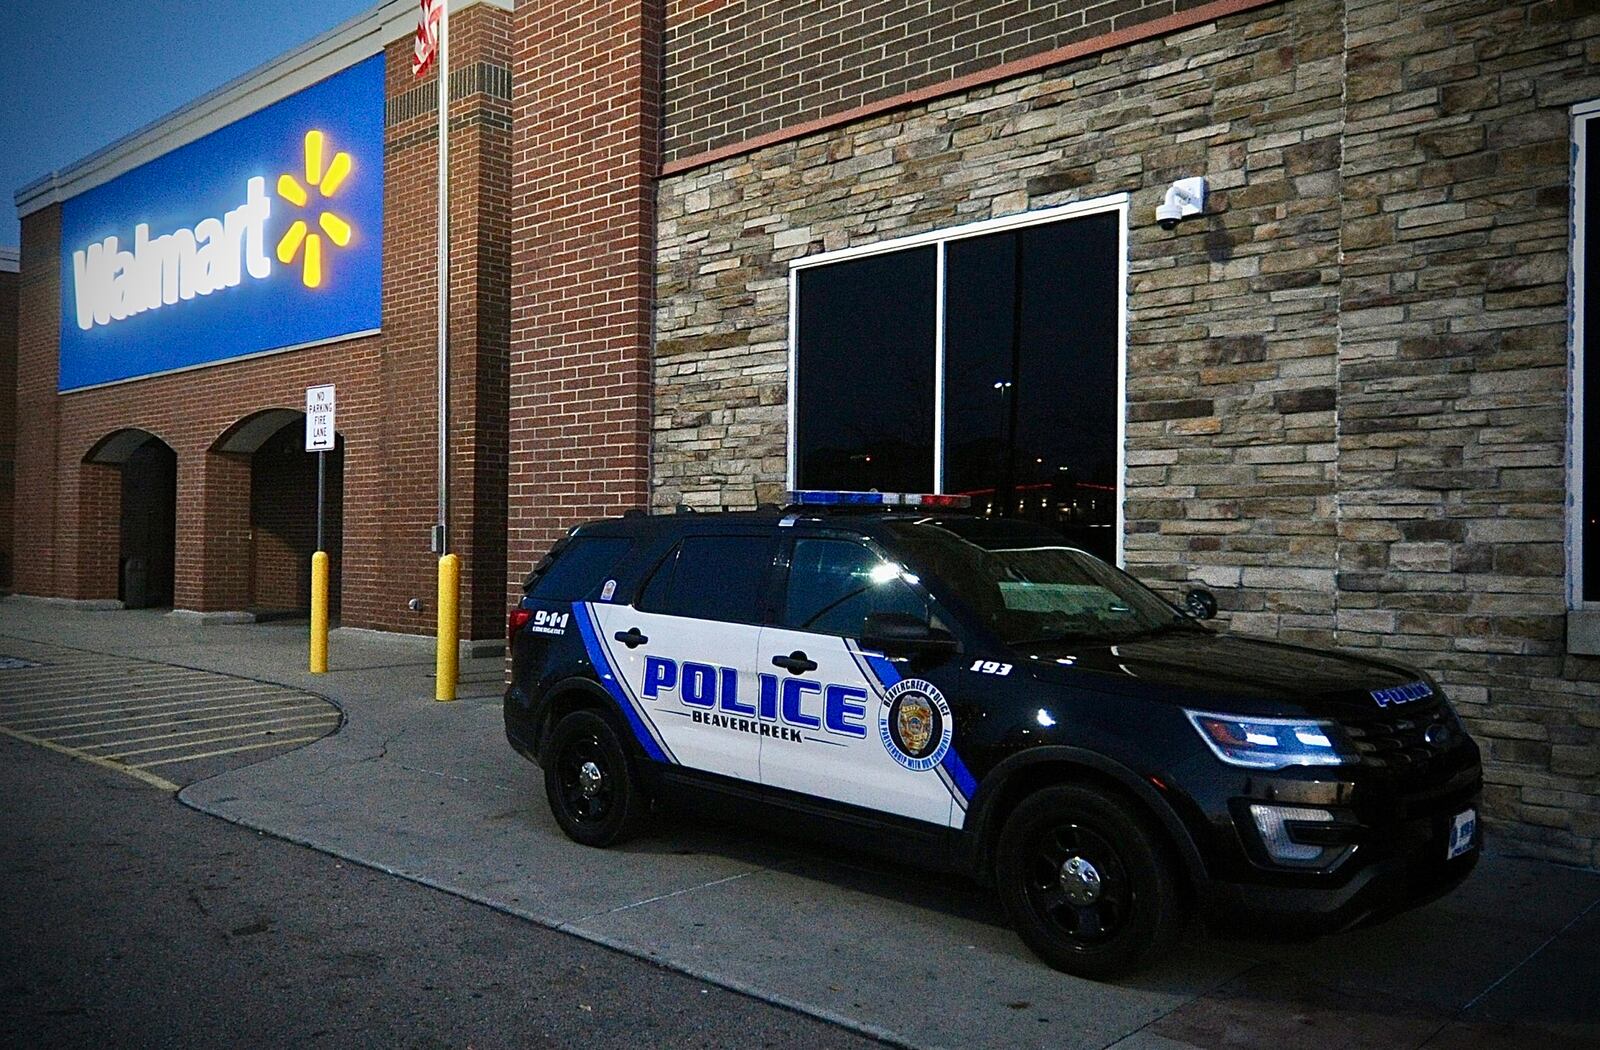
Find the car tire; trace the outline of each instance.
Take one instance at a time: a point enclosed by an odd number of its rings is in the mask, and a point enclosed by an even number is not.
[[[610,722],[595,711],[581,710],[568,714],[558,722],[550,736],[543,765],[547,798],[554,818],[568,837],[584,845],[602,848],[618,845],[638,833],[648,810],[648,801],[641,790],[628,754]]]
[[[1182,930],[1185,918],[1181,887],[1165,841],[1144,815],[1115,795],[1082,785],[1060,785],[1042,789],[1024,799],[1005,821],[997,845],[995,872],[1000,899],[1015,930],[1033,952],[1054,968],[1079,977],[1103,979],[1134,972],[1170,948]]]

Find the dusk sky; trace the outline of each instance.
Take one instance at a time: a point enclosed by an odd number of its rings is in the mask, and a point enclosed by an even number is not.
[[[14,199],[17,188],[69,164],[376,4],[375,0],[19,0],[7,9],[8,58],[2,75],[6,104],[0,111],[0,187],[5,197],[0,212],[0,246],[16,246],[20,239]]]

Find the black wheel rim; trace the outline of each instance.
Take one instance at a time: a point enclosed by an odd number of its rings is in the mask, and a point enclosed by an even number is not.
[[[1023,876],[1025,894],[1030,907],[1068,946],[1079,951],[1090,951],[1114,939],[1126,923],[1132,907],[1132,894],[1125,866],[1111,840],[1091,827],[1072,822],[1059,822],[1044,826],[1028,856]]]
[[[555,765],[560,796],[563,806],[572,819],[580,823],[602,822],[612,810],[615,799],[615,778],[613,766],[596,735],[576,738],[564,748]],[[594,781],[596,770],[600,779]]]

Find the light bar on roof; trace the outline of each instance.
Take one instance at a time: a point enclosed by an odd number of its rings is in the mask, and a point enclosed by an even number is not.
[[[933,508],[966,508],[970,506],[970,498],[963,495],[902,493],[890,493],[871,491],[822,490],[795,490],[788,493],[787,502],[791,505],[814,506],[895,506]]]

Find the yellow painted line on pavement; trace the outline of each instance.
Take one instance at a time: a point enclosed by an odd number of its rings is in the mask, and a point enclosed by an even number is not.
[[[2,726],[0,726],[0,733],[26,743],[36,745],[99,767],[125,774],[164,791],[175,792],[180,789],[178,785],[138,767],[116,763],[100,756],[87,753]]]
[[[256,729],[243,732],[230,732],[238,727],[231,726],[215,727],[214,732],[220,732],[224,735],[211,736],[204,739],[187,741],[174,744],[142,748],[105,756],[113,760],[120,760],[138,755],[206,745],[232,740],[252,738],[271,734],[276,731],[269,729]],[[312,726],[298,726],[293,729],[299,731],[309,730]]]
[[[273,741],[225,749],[194,755],[186,755],[133,765],[126,768],[142,770],[162,765],[191,761],[268,747],[307,743],[326,738],[327,734],[314,735],[278,741]]]
[[[13,720],[19,715],[29,719],[44,717],[44,712],[90,710],[132,706],[148,709],[194,702],[236,698],[254,694],[281,691],[280,687],[263,685],[240,686],[235,688],[209,691],[204,687],[197,687],[193,690],[160,690],[147,697],[123,697],[111,700],[84,700],[80,702],[61,702],[65,698],[12,705],[0,705],[0,717]],[[194,695],[181,695],[191,691]],[[144,701],[160,701],[151,704]]]
[[[50,739],[82,739],[86,736],[106,736],[112,733],[140,733],[145,730],[155,730],[173,725],[196,725],[201,722],[218,722],[225,719],[253,719],[257,715],[296,711],[320,711],[329,704],[297,704],[296,698],[284,697],[276,699],[260,699],[252,704],[225,704],[221,707],[191,707],[185,711],[164,711],[154,715],[140,715],[131,719],[107,719],[102,722],[81,722],[76,725],[59,725],[50,730]],[[80,725],[109,725],[113,722],[141,722],[143,725],[119,725],[109,730],[94,730],[87,733],[57,733],[53,730],[69,730]],[[189,716],[206,711],[232,711],[232,714],[214,714],[198,719]],[[142,722],[145,719],[165,719],[166,715],[185,715],[162,722]]]
[[[275,725],[283,723],[331,718],[337,719],[338,711],[323,711],[315,714],[289,715],[255,722],[233,723],[225,726],[175,732],[166,732],[144,737],[125,738],[99,743],[76,745],[88,749],[104,749],[157,740],[167,740],[216,732],[220,729],[240,729]],[[58,741],[105,734],[102,732],[50,738]]]
[[[40,732],[145,720],[174,714],[207,711],[230,710],[291,702],[296,698],[287,696],[256,700],[243,703],[193,707],[182,710],[132,715],[125,717],[94,720],[57,725],[36,725],[37,722],[56,722],[60,716],[48,719],[0,723],[14,727],[32,727]]]

